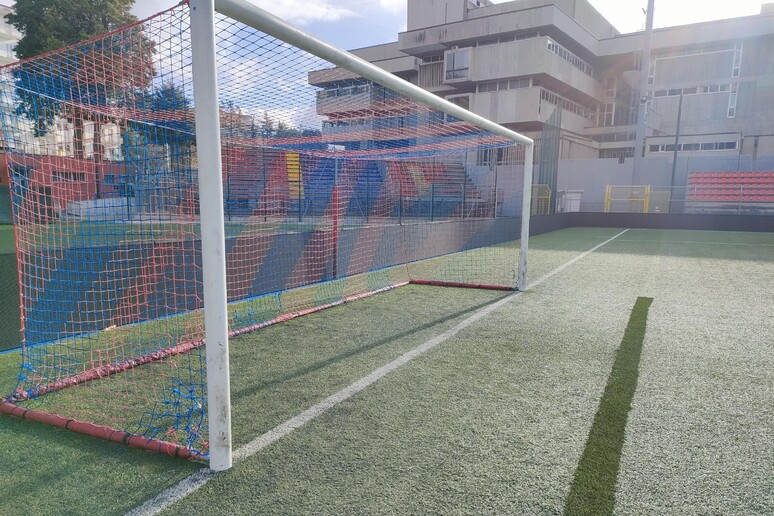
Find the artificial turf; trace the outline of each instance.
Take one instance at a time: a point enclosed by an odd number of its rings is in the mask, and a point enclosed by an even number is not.
[[[15,249],[14,230],[12,225],[0,225],[0,254],[15,254]]]
[[[612,514],[615,506],[615,489],[625,435],[627,419],[636,390],[640,358],[647,325],[647,316],[653,298],[639,297],[634,306],[606,386],[582,455],[580,459],[564,509],[564,515],[605,515]]]
[[[615,492],[615,513],[772,513],[774,408],[774,320],[770,316],[774,298],[769,286],[774,278],[773,235],[731,235],[738,246],[718,245],[724,234],[629,231],[370,387],[212,481],[168,510],[172,513],[337,514],[341,513],[556,514],[563,512],[637,296],[655,297],[643,346],[638,383],[627,422]],[[235,443],[237,447],[462,320],[503,294],[466,290],[411,286],[233,339],[232,356]],[[15,466],[4,474],[22,486],[47,485],[31,493],[15,488],[4,493],[3,506],[14,512],[120,513],[170,486],[197,465],[137,452],[0,416],[0,468]],[[532,278],[537,278],[621,231],[608,229],[572,229],[533,238],[530,258]],[[706,236],[698,250],[687,243]],[[87,470],[104,462],[93,477]]]

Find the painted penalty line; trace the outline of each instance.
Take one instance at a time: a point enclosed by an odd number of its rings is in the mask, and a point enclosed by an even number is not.
[[[233,452],[234,465],[256,454],[265,448],[325,413],[332,408],[360,392],[387,375],[461,332],[463,330],[520,296],[523,292],[517,292],[481,309],[452,328],[402,355],[304,411],[267,432]],[[203,468],[128,513],[128,516],[148,516],[157,514],[196,491],[212,479],[217,474],[208,468]],[[536,287],[590,254],[621,236],[630,230],[626,229],[607,240],[595,246],[529,284],[529,288]]]

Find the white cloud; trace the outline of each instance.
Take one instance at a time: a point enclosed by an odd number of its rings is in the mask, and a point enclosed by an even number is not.
[[[398,12],[406,9],[407,5],[407,0],[379,0],[380,6],[385,9],[392,12]]]
[[[330,0],[320,0],[313,2],[306,0],[286,0],[279,2],[275,0],[252,0],[254,4],[285,20],[302,25],[317,21],[324,22],[331,22],[356,16],[356,13],[350,9],[335,4]]]
[[[292,23],[304,25],[314,22],[333,22],[352,17],[357,16],[356,12],[346,6],[346,2],[337,2],[333,0],[319,0],[315,1],[303,0],[252,0],[253,4],[272,13]],[[135,3],[133,11],[139,18],[144,18],[178,4],[178,0],[143,0]],[[384,3],[397,3],[397,0],[380,0]]]
[[[136,1],[132,11],[138,18],[143,19],[151,16],[159,12],[167,9],[179,3],[177,0],[141,0]]]

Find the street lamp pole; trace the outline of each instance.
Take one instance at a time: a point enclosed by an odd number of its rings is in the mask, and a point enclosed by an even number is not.
[[[642,184],[641,172],[646,134],[647,103],[649,99],[647,93],[649,86],[648,82],[650,67],[651,44],[653,25],[655,0],[648,0],[648,6],[646,14],[646,28],[643,37],[643,44],[641,62],[640,66],[641,70],[640,76],[638,113],[634,151],[633,174],[633,184]]]

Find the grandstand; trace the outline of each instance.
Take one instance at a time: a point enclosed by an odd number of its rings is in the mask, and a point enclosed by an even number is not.
[[[762,172],[690,172],[687,191],[687,208],[690,212],[699,213],[706,211],[724,211],[734,213],[774,213],[774,171]]]

